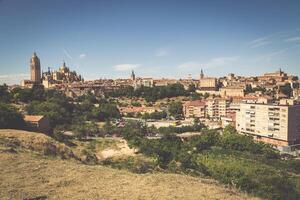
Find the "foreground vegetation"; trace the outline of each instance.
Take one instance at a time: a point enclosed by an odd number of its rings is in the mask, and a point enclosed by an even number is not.
[[[300,160],[290,159],[285,160],[281,159],[279,153],[272,147],[263,143],[253,141],[251,137],[237,134],[233,128],[229,126],[225,129],[222,135],[212,130],[203,130],[203,134],[199,136],[194,136],[184,142],[174,134],[166,134],[160,139],[152,140],[145,138],[143,129],[136,124],[129,124],[124,129],[123,136],[132,147],[138,148],[140,152],[156,160],[156,166],[163,170],[176,173],[182,173],[199,176],[209,176],[225,184],[231,185],[253,195],[267,199],[300,199],[299,183],[300,165]]]
[[[153,127],[147,127],[142,123],[133,121],[119,127],[112,124],[110,120],[120,118],[120,113],[113,99],[98,99],[90,94],[73,100],[54,90],[45,90],[39,87],[35,87],[31,89],[24,89],[16,88],[9,92],[6,87],[0,87],[0,128],[6,128],[27,129],[20,112],[14,107],[21,106],[28,114],[41,114],[49,118],[53,131],[51,135],[52,139],[41,137],[41,141],[33,134],[29,136],[30,140],[22,140],[7,136],[0,139],[0,145],[5,146],[3,153],[18,153],[18,147],[36,151],[45,156],[52,156],[79,161],[84,164],[95,165],[101,164],[119,169],[125,169],[136,173],[163,172],[185,174],[200,177],[211,177],[224,184],[232,186],[250,194],[267,199],[300,199],[300,160],[289,158],[284,160],[274,148],[266,144],[253,141],[251,137],[237,134],[234,128],[227,126],[222,134],[213,130],[208,130],[196,119],[193,126],[173,127],[165,127],[157,129]],[[118,159],[112,158],[103,159],[96,154],[106,148],[118,149],[118,143],[103,140],[89,139],[89,136],[102,136],[106,135],[122,135],[130,147],[138,151],[138,156],[133,155]],[[154,98],[146,101],[153,101],[166,96],[187,95],[179,84],[162,88],[150,89],[141,88],[134,96],[146,98],[154,94]],[[182,104],[175,101],[169,104],[168,113],[163,112],[141,117],[145,119],[159,119],[169,114],[175,118],[182,118]],[[202,135],[194,136],[184,141],[175,134],[188,131],[201,131]],[[71,130],[75,134],[70,137],[63,133],[67,130]],[[106,122],[102,128],[97,125],[99,121]],[[161,136],[154,139],[148,139],[148,136]],[[114,96],[123,95],[111,93],[106,95]],[[164,94],[160,93],[166,90],[168,92]],[[93,106],[100,103],[99,107]],[[177,91],[174,95],[171,91]]]
[[[157,172],[142,174],[131,173],[123,169],[124,162],[120,160],[114,162],[114,168],[119,168],[118,170],[99,165],[86,165],[74,158],[60,155],[68,155],[65,148],[70,149],[63,144],[56,142],[49,137],[42,134],[13,130],[0,130],[0,200],[13,199],[106,199],[133,199],[171,199],[222,199],[226,200],[245,199],[255,199],[243,194],[232,188],[225,187],[210,179],[198,178],[183,175]],[[140,162],[149,162],[149,159],[143,160],[139,158],[128,157],[122,160],[126,160],[128,168],[135,166]],[[55,150],[56,156],[49,155],[48,148]],[[97,143],[96,150],[97,146],[102,148],[104,144]],[[120,163],[119,167],[116,162]],[[111,146],[112,144],[105,144]]]

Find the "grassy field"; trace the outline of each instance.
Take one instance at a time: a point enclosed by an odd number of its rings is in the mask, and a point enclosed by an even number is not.
[[[35,142],[40,141],[38,146],[42,145],[41,141],[54,142],[46,136],[28,132],[9,130],[0,130],[0,199],[31,199],[35,198],[44,199],[255,199],[233,189],[225,187],[210,179],[196,178],[184,175],[174,174],[155,173],[137,174],[131,173],[125,170],[119,170],[99,165],[85,165],[73,158],[61,159],[56,156],[46,156],[43,150],[39,148],[35,148]],[[58,149],[68,148],[61,144],[55,143],[63,146]],[[31,142],[26,140],[26,134],[31,134],[27,137]],[[37,136],[40,140],[34,140]],[[14,143],[7,142],[14,141]],[[22,142],[17,141],[22,140]]]

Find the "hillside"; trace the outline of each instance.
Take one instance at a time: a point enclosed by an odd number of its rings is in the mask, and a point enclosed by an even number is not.
[[[212,180],[206,179],[194,178],[189,176],[174,174],[153,173],[141,174],[134,174],[124,170],[113,169],[99,165],[93,166],[80,163],[69,148],[63,144],[57,142],[46,136],[41,134],[22,131],[10,130],[0,130],[0,199],[253,199],[232,189],[226,188]],[[45,156],[43,148],[44,143],[59,155],[64,155],[64,158],[72,158],[63,160],[58,157],[53,157]]]

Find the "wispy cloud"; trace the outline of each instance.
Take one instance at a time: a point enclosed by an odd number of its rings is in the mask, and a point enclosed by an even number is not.
[[[282,42],[283,39],[287,37],[290,37],[286,39],[284,41],[288,42],[292,42],[299,41],[300,39],[300,37],[291,37],[293,35],[297,34],[300,30],[299,28],[295,29],[289,30],[284,30],[280,31],[254,39],[246,44],[251,48],[256,48],[264,46],[275,43]]]
[[[160,49],[156,51],[155,56],[160,57],[166,56],[169,55],[169,51],[166,49]]]
[[[273,43],[275,41],[273,40],[278,40],[278,38],[283,37],[296,31],[297,30],[283,30],[285,31],[280,31],[269,34],[262,37],[257,38],[249,42],[248,41],[248,45],[251,47],[249,48],[256,48],[268,45]]]
[[[29,74],[9,74],[5,75],[0,75],[0,84],[1,84],[5,83],[9,85],[16,84],[20,84],[21,81],[25,79],[29,79]]]
[[[139,68],[141,65],[139,64],[121,64],[113,66],[113,69],[117,71],[127,71]]]
[[[73,58],[68,51],[64,48],[62,49],[64,54],[70,59],[74,59]]]
[[[79,57],[81,59],[82,59],[86,58],[86,54],[82,53],[84,54],[80,54]]]
[[[287,42],[300,42],[300,36],[296,37],[294,37],[288,38],[283,41]]]
[[[295,45],[294,45],[286,48],[275,51],[268,54],[264,56],[265,60],[269,61],[269,62],[280,55],[284,54],[290,50],[296,48],[300,47],[300,43]]]
[[[264,37],[258,38],[254,40],[253,40],[247,44],[251,47],[249,48],[255,48],[264,46],[272,43],[271,39],[270,41],[270,36],[266,36],[268,37]]]

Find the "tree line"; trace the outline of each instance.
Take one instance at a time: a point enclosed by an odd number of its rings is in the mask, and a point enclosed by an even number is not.
[[[41,115],[45,116],[49,119],[51,127],[54,131],[56,127],[68,129],[72,128],[74,124],[79,124],[84,125],[83,122],[90,121],[96,122],[109,120],[115,118],[120,118],[120,113],[115,103],[107,101],[106,99],[97,99],[93,94],[88,94],[74,100],[65,96],[65,95],[57,90],[46,90],[41,86],[35,86],[31,89],[27,88],[15,88],[9,91],[7,85],[0,85],[0,111],[1,115],[0,120],[0,128],[20,128],[24,125],[23,116],[12,104],[25,105],[23,114],[24,113],[31,115]],[[97,108],[94,103],[99,103]],[[13,120],[7,120],[9,119],[15,119]]]
[[[170,84],[166,86],[162,86],[146,87],[142,86],[139,88],[135,89],[131,86],[124,86],[118,89],[111,91],[106,92],[105,95],[107,97],[126,97],[130,98],[135,97],[140,97],[144,98],[147,102],[154,102],[158,100],[159,99],[175,97],[180,96],[187,96],[191,95],[189,90],[185,90],[183,85],[178,83],[174,83],[176,84]]]

